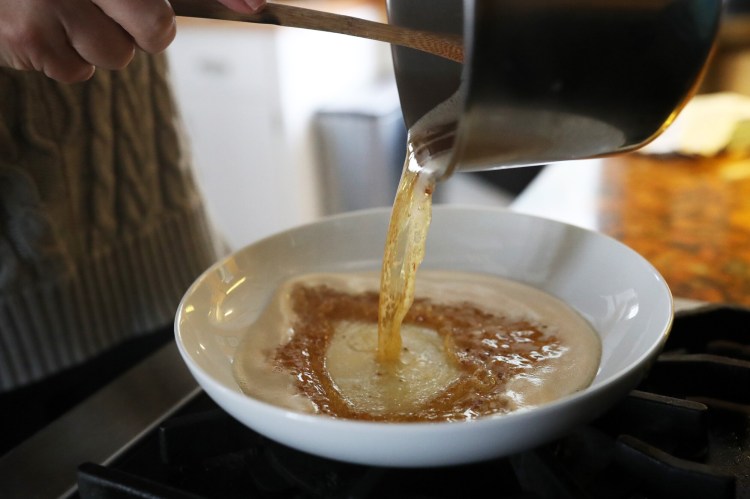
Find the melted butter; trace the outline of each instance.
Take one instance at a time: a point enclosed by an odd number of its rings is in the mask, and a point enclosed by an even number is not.
[[[533,287],[496,277],[477,274],[421,270],[414,303],[404,319],[402,352],[397,364],[376,361],[376,328],[378,309],[378,275],[374,273],[320,274],[301,276],[284,284],[241,344],[234,362],[235,375],[244,391],[252,396],[286,407],[345,418],[386,421],[466,420],[543,404],[589,386],[597,370],[601,348],[598,336],[584,319],[559,300]]]
[[[401,325],[413,302],[417,270],[424,257],[426,239],[431,219],[432,194],[438,180],[449,173],[452,166],[449,152],[452,145],[459,105],[459,95],[455,94],[422,117],[409,131],[405,161],[393,206],[385,244],[380,283],[380,300],[378,316],[378,359],[383,363],[397,363],[401,354]]]
[[[456,94],[427,115],[410,130],[406,161],[393,206],[379,282],[377,275],[343,274],[303,276],[284,284],[236,353],[234,372],[240,386],[247,394],[282,406],[344,418],[386,421],[465,420],[542,404],[589,386],[596,372],[601,351],[598,336],[583,319],[559,300],[528,286],[489,276],[441,272],[416,273],[422,260],[431,216],[432,193],[438,180],[451,172],[450,156],[459,98]]]
[[[345,321],[337,323],[325,356],[328,374],[341,398],[357,412],[378,416],[415,413],[428,404],[435,395],[460,379],[461,371],[449,353],[445,351],[443,338],[433,329],[407,324],[401,328],[402,352],[397,363],[381,363],[376,356],[378,334],[377,327],[374,323]]]
[[[379,311],[378,320],[378,358],[382,363],[397,363],[401,353],[401,325],[404,317],[413,303],[416,272],[424,256],[425,243],[431,216],[432,192],[436,181],[432,175],[418,167],[411,153],[399,184],[387,235],[381,274]]]

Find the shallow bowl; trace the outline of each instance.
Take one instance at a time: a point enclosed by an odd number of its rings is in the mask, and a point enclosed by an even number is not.
[[[666,340],[673,318],[672,296],[664,280],[646,260],[626,246],[602,234],[550,220],[494,208],[437,206],[434,210],[423,268],[488,273],[530,284],[560,298],[586,318],[602,338],[602,358],[596,377],[588,388],[548,404],[507,414],[463,422],[415,423],[381,423],[354,421],[291,411],[252,398],[242,393],[232,374],[232,358],[241,339],[282,281],[302,273],[351,271],[379,269],[390,210],[384,209],[369,210],[332,217],[275,235],[248,246],[206,270],[187,291],[179,307],[175,322],[176,339],[181,355],[198,383],[215,402],[243,424],[278,442],[312,454],[359,464],[407,467],[454,465],[508,455],[542,444],[601,414],[637,385]]]

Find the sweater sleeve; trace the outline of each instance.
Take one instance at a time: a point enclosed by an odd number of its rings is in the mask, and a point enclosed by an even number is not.
[[[189,157],[169,85],[165,57],[139,54],[125,71],[113,72],[98,70],[89,82],[64,86],[35,73],[0,69],[0,152],[0,179],[0,392],[37,380],[83,361],[128,338],[145,333],[170,323],[180,298],[195,277],[217,259],[212,232],[191,174]]]

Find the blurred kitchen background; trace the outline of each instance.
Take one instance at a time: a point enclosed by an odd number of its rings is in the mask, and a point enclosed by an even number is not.
[[[177,38],[169,50],[174,86],[190,140],[198,180],[214,222],[232,250],[273,233],[332,213],[391,204],[404,157],[406,137],[387,44],[338,35],[298,29],[180,18]],[[729,91],[750,96],[750,0],[730,0],[718,48],[700,92]],[[525,168],[472,174],[461,173],[438,187],[436,203],[507,205],[533,178],[540,168]],[[302,0],[286,3],[385,22],[385,0]]]

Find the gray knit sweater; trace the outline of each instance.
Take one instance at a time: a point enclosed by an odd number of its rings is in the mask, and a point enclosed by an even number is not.
[[[124,72],[97,71],[92,80],[81,84],[61,85],[36,73],[0,69],[0,391],[22,386],[83,361],[128,338],[170,323],[180,298],[193,279],[216,259],[209,231],[189,169],[168,84],[164,58],[139,55]]]

